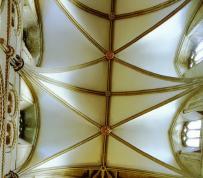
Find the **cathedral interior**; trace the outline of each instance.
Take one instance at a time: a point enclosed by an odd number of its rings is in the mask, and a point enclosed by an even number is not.
[[[0,178],[7,178],[203,178],[203,30],[203,0],[0,0]]]

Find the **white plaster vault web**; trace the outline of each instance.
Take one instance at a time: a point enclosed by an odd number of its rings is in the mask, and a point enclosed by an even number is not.
[[[116,168],[149,171],[175,175],[180,175],[184,172],[178,165],[171,149],[168,134],[169,127],[181,103],[199,87],[199,80],[178,78],[173,63],[178,45],[187,23],[197,7],[199,1],[150,1],[146,4],[138,0],[134,1],[110,0],[85,1],[69,0],[41,0],[40,5],[43,25],[44,41],[44,55],[41,67],[32,68],[27,65],[23,71],[26,78],[31,81],[39,99],[41,126],[37,145],[30,163],[25,166],[20,173],[24,174],[33,171],[50,168],[73,167],[82,168],[86,167],[98,169],[98,174],[109,174],[110,169]]]

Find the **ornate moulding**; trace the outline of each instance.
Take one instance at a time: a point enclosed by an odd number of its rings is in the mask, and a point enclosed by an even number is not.
[[[190,22],[189,22],[184,34],[182,42],[180,44],[178,52],[175,60],[175,64],[176,70],[179,76],[183,76],[184,75],[186,71],[190,70],[191,59],[190,61],[190,59],[195,49],[203,38],[202,39],[203,33],[202,29],[203,27],[203,14],[202,16],[203,10],[203,6],[201,5],[200,5]]]
[[[203,117],[199,112],[201,112],[199,109],[191,111],[190,109],[189,114],[188,116],[188,112],[186,112],[194,102],[198,101],[203,98],[203,90],[202,86],[199,90],[193,93],[189,96],[186,99],[182,104],[182,105],[179,109],[173,121],[169,131],[169,135],[170,141],[174,156],[177,162],[182,169],[192,176],[196,177],[201,176],[202,163],[201,156],[203,152],[202,153],[202,148],[201,144],[202,144],[200,141],[200,148],[199,152],[196,148],[185,146],[183,143],[182,136],[183,130],[185,123],[192,121],[199,120],[197,119],[202,119]]]
[[[18,98],[17,93],[13,85],[10,84],[9,87],[9,89],[7,97],[7,105],[6,116],[7,114],[6,121],[6,125],[5,123],[6,129],[6,151],[7,153],[12,151],[14,148],[16,144],[17,140],[17,133],[16,121],[16,117],[18,117]]]

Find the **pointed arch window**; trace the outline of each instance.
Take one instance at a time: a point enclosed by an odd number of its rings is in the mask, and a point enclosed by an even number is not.
[[[201,131],[201,127],[202,121],[200,120],[196,120],[198,121],[194,121],[186,122],[183,127],[182,136],[182,141],[184,146],[187,147],[199,148],[200,150],[200,145]]]
[[[194,51],[192,51],[189,62],[189,68],[192,68],[193,66],[198,64],[203,61],[203,39],[197,46]]]

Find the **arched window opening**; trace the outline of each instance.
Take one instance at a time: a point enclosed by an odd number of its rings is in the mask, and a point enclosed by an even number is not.
[[[42,37],[41,24],[40,24],[38,15],[36,7],[35,8],[37,2],[33,0],[24,0],[23,11],[23,20],[24,24],[23,29],[23,40],[22,57],[24,58],[25,62],[31,65],[36,65],[40,63],[40,61],[42,50]]]
[[[203,41],[201,41],[197,46],[195,49],[195,50],[192,51],[191,54],[189,61],[189,68],[192,68],[193,66],[198,64],[203,61]]]
[[[201,131],[201,127],[202,121],[200,120],[196,120],[198,121],[194,121],[186,122],[183,127],[182,134],[182,140],[183,144],[185,147],[189,147],[198,148],[198,150],[200,149],[200,145]]]
[[[37,136],[38,134],[38,116],[36,108],[37,108],[36,103],[36,99],[35,101],[31,86],[29,85],[21,78],[20,83],[20,95],[19,97],[20,101],[19,105],[20,109],[19,125],[18,130],[19,128],[19,134],[17,152],[17,157],[16,166],[19,168],[25,164],[27,164],[27,161],[31,155],[35,145]]]

